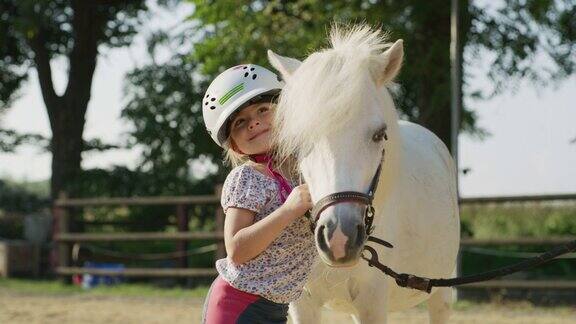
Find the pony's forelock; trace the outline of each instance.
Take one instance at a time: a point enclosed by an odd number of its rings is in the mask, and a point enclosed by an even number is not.
[[[318,139],[342,128],[359,113],[353,107],[362,107],[365,99],[375,91],[374,74],[381,61],[381,53],[391,45],[386,42],[387,34],[380,30],[375,30],[365,25],[348,27],[340,25],[333,25],[330,34],[330,42],[332,47],[310,55],[290,78],[282,92],[275,116],[275,139],[276,151],[280,158],[291,156],[297,153],[304,154],[311,149]],[[310,108],[316,110],[314,114],[309,113]]]

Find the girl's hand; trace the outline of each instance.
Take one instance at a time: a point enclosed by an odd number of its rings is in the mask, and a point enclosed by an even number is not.
[[[282,206],[299,217],[303,215],[310,209],[314,206],[312,203],[311,198],[307,184],[303,184],[295,187],[291,192]]]

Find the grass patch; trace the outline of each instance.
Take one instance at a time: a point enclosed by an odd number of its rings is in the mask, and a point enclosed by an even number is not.
[[[537,203],[511,204],[475,205],[462,205],[460,212],[463,236],[469,236],[484,239],[497,238],[530,237],[569,236],[576,234],[576,206],[572,203]]]
[[[459,300],[451,306],[454,311],[464,312],[469,311],[475,312],[482,311],[489,312],[499,310],[504,310],[513,312],[534,313],[550,312],[556,314],[561,314],[569,316],[573,316],[575,314],[575,310],[573,307],[564,305],[557,305],[551,306],[535,305],[528,301],[520,301],[500,300],[494,299],[496,300],[480,302],[465,300]]]
[[[53,295],[65,295],[76,294],[90,296],[118,296],[141,297],[162,297],[185,298],[201,298],[206,296],[208,291],[209,287],[203,286],[192,289],[176,288],[162,288],[144,284],[132,284],[126,283],[113,286],[102,286],[87,290],[77,286],[69,285],[65,285],[58,281],[44,281],[0,278],[0,289],[21,293]]]

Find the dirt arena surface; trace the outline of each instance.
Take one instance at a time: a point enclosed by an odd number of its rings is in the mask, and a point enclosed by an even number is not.
[[[25,323],[30,324],[103,323],[107,324],[122,323],[168,323],[172,324],[181,323],[200,323],[203,300],[199,298],[149,297],[127,297],[64,295],[54,295],[23,293],[0,289],[0,323],[13,324]],[[450,323],[516,324],[559,324],[576,323],[576,308],[572,307],[546,308],[540,308],[521,303],[508,303],[506,304],[484,304],[470,305],[454,311]],[[391,314],[389,323],[413,324],[428,323],[426,310],[421,307],[404,312]],[[331,324],[352,323],[350,319],[342,314],[325,311],[322,322]]]

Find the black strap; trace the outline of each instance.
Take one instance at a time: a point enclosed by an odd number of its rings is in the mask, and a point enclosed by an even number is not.
[[[373,230],[372,221],[373,223],[374,210],[372,203],[375,193],[377,189],[382,168],[385,156],[385,149],[382,152],[382,158],[372,179],[367,194],[353,191],[347,191],[334,193],[320,199],[314,206],[311,211],[307,212],[305,216],[310,220],[311,224],[310,224],[312,232],[313,232],[321,212],[332,205],[344,202],[358,202],[367,206],[364,217],[367,236],[371,234]],[[300,182],[302,185],[302,178],[300,173]]]
[[[373,236],[369,236],[367,240],[370,241],[377,243],[389,248],[393,248],[393,245],[390,243],[379,238]]]
[[[372,180],[369,188],[368,195],[373,199],[378,186],[380,176],[382,168],[383,161],[381,161]]]
[[[366,205],[370,205],[372,201],[372,197],[368,195],[359,192],[349,191],[343,191],[345,192],[340,192],[329,195],[321,199],[316,203],[311,212],[312,217],[316,221],[318,218],[320,213],[327,208],[335,204],[347,201],[351,201],[361,203]]]
[[[372,247],[366,245],[364,248],[372,254],[370,259],[362,255],[362,258],[368,262],[369,266],[378,268],[387,275],[391,276],[399,286],[411,288],[423,291],[430,293],[433,287],[448,287],[484,281],[511,274],[519,271],[526,270],[542,265],[552,260],[561,255],[576,251],[576,239],[564,245],[556,247],[540,255],[530,259],[508,266],[474,275],[446,279],[442,278],[438,279],[431,279],[404,273],[400,274],[387,267],[379,262],[376,250]]]

